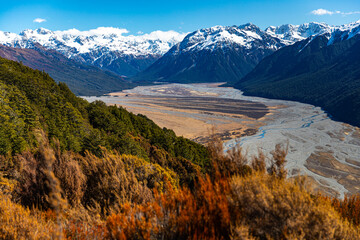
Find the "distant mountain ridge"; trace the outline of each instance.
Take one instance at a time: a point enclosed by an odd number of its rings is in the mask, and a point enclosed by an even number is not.
[[[182,40],[187,35],[173,31],[155,31],[149,34],[123,36],[128,30],[108,27],[99,27],[99,28],[87,31],[81,31],[74,29],[63,31],[52,31],[42,28],[34,30],[25,30],[18,34],[0,31],[0,43],[9,47],[24,48],[34,48],[34,45],[39,44],[48,49],[56,50],[69,58],[84,64],[93,65],[120,75],[132,76],[145,68],[165,53],[175,44]]]
[[[331,36],[331,38],[339,38],[340,35],[346,36],[350,38],[358,33],[359,31],[360,20],[355,22],[338,26],[331,26],[325,23],[318,23],[314,22],[310,23],[306,23],[299,25],[286,24],[278,27],[271,26],[265,29],[265,33],[266,32],[274,37],[280,38],[282,42],[287,45],[291,45],[299,41],[304,40],[310,37],[320,35],[324,35]],[[330,44],[333,42],[331,41],[328,43]]]
[[[271,26],[265,29],[265,32],[271,35],[271,36],[279,38],[286,45],[290,45],[295,43],[295,42],[303,40],[311,36],[327,32],[330,32],[332,27],[324,23],[320,23],[310,22],[312,23],[307,23],[299,25],[286,24],[277,27]]]

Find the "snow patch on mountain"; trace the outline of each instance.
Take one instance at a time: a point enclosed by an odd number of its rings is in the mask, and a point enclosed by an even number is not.
[[[351,38],[359,34],[360,34],[360,20],[349,24],[347,24],[334,28],[329,38],[328,46],[329,45],[330,45],[337,42],[350,39]]]

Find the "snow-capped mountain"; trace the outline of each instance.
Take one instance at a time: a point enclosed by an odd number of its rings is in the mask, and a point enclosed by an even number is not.
[[[186,36],[184,40],[179,44],[177,44],[177,48],[173,49],[173,54],[179,54],[183,52],[194,51],[210,50],[212,51],[219,48],[226,48],[236,46],[241,47],[245,49],[251,49],[257,46],[257,44],[261,44],[257,47],[276,50],[283,46],[283,44],[280,44],[275,38],[270,36],[266,33],[262,31],[256,26],[250,23],[245,25],[225,27],[221,26],[217,26],[205,29],[201,29],[190,34]]]
[[[161,58],[144,71],[137,75],[133,80],[140,81],[146,80],[151,81],[182,82],[233,82],[238,80],[254,68],[259,61],[285,45],[281,40],[263,31],[256,26],[250,23],[246,25],[226,27],[218,26],[210,28],[201,29],[187,35],[182,42],[178,43],[172,48]]]
[[[156,31],[149,34],[135,35],[124,36],[128,31],[124,29],[113,28],[109,27],[101,27],[87,31],[81,31],[74,29],[63,31],[52,31],[42,28],[34,30],[26,30],[18,34],[6,32],[0,32],[0,44],[11,47],[24,48],[33,48],[34,44],[37,43],[49,49],[53,49],[58,51],[67,57],[83,63],[94,65],[121,75],[133,75],[149,65],[169,50],[174,45],[182,40],[186,34],[178,33],[174,31]]]
[[[282,43],[286,44],[287,45],[291,45],[298,41],[300,41],[312,36],[324,33],[331,32],[332,27],[324,23],[317,23],[313,22],[311,23],[307,23],[299,25],[286,24],[277,27],[271,26],[265,29],[265,32],[271,35],[280,39],[281,39]]]
[[[347,40],[355,36],[360,34],[360,20],[356,21],[356,22],[344,25],[338,27],[334,27],[331,32],[331,33],[327,35],[329,39],[328,44],[329,45],[340,41]]]
[[[87,31],[81,31],[74,29],[63,31],[52,31],[42,28],[34,30],[25,30],[19,34],[0,31],[0,44],[11,47],[34,49],[38,43],[47,49],[58,51],[66,57],[81,63],[98,67],[104,70],[108,70],[119,75],[133,76],[147,68],[156,61],[162,56],[167,60],[171,54],[177,63],[165,68],[159,66],[165,74],[148,75],[148,70],[145,75],[141,74],[137,76],[146,76],[152,79],[166,79],[170,77],[170,69],[179,81],[183,81],[181,76],[188,70],[195,71],[202,64],[207,65],[206,69],[213,63],[215,68],[207,71],[207,75],[216,76],[210,72],[215,71],[218,66],[209,59],[217,56],[218,60],[225,61],[219,65],[229,65],[221,67],[221,72],[231,68],[231,77],[226,74],[215,78],[230,81],[235,77],[242,77],[251,70],[261,59],[279,49],[310,37],[324,34],[329,40],[328,44],[349,38],[359,33],[360,21],[354,23],[336,27],[321,23],[308,23],[300,25],[293,25],[289,24],[276,27],[268,27],[264,31],[252,24],[247,24],[239,26],[216,26],[211,28],[201,29],[187,35],[173,31],[156,31],[149,34],[129,35],[126,29],[103,27]],[[190,76],[185,79],[199,77],[206,77],[199,73],[198,75]],[[206,79],[199,79],[196,81],[206,81]],[[181,60],[175,58],[181,56]],[[160,63],[165,61],[161,59]]]

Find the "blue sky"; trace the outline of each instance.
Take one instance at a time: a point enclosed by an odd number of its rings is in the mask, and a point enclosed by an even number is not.
[[[81,30],[88,30],[102,26],[124,28],[129,30],[131,35],[140,32],[147,33],[156,30],[173,30],[181,32],[189,32],[201,28],[217,25],[240,25],[248,22],[252,22],[262,28],[272,25],[279,25],[287,23],[296,24],[313,21],[324,22],[333,25],[339,25],[356,21],[360,19],[360,0],[263,0],[195,0],[191,1],[187,0],[154,0],[150,1],[136,0],[131,1],[91,0],[78,1],[74,0],[46,0],[30,1],[17,0],[15,1],[7,1],[0,6],[0,30],[18,33],[24,29],[32,29],[43,27],[52,30],[64,30],[74,28]]]

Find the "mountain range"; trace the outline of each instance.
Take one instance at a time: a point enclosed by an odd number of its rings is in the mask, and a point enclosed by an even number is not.
[[[253,24],[249,23],[244,25],[227,27],[218,26],[205,29],[201,29],[187,35],[184,40],[171,48],[167,53],[148,68],[133,78],[134,81],[178,82],[184,83],[195,82],[226,82],[234,83],[238,81],[248,73],[265,57],[284,47],[314,35],[331,31],[333,27],[322,23],[313,23],[298,25],[292,25],[288,24],[277,27],[269,27],[263,31]]]
[[[314,23],[295,25],[288,24],[277,27],[268,27],[264,31],[251,23],[243,25],[226,27],[220,26],[198,30],[189,34],[172,31],[155,31],[149,34],[133,35],[127,35],[128,30],[109,27],[101,27],[87,31],[81,31],[74,29],[63,31],[53,31],[42,28],[33,30],[27,29],[18,34],[0,31],[0,44],[15,48],[37,49],[39,45],[48,50],[55,50],[68,58],[81,64],[94,66],[106,71],[110,71],[117,75],[131,77],[138,75],[133,79],[138,82],[164,81],[187,82],[202,81],[224,81],[235,82],[252,70],[260,60],[283,47],[324,31],[330,31],[332,27],[326,24]]]
[[[63,31],[52,31],[42,28],[34,30],[25,30],[18,34],[0,31],[0,44],[19,49],[33,49],[38,50],[42,46],[42,52],[49,50],[54,50],[79,64],[93,66],[120,76],[130,77],[137,84],[156,82],[237,82],[248,73],[265,57],[283,47],[305,39],[311,36],[326,32],[330,32],[335,28],[323,23],[310,23],[299,25],[288,24],[277,27],[271,26],[263,30],[253,24],[249,23],[244,25],[227,27],[219,26],[198,30],[189,34],[180,33],[173,31],[156,31],[149,34],[136,35],[127,35],[127,30],[118,28],[102,27],[87,31],[81,31],[74,29]],[[69,76],[58,77],[52,74],[53,78],[58,81],[62,81]],[[69,87],[78,94],[79,90]],[[45,71],[52,71],[48,67]]]

